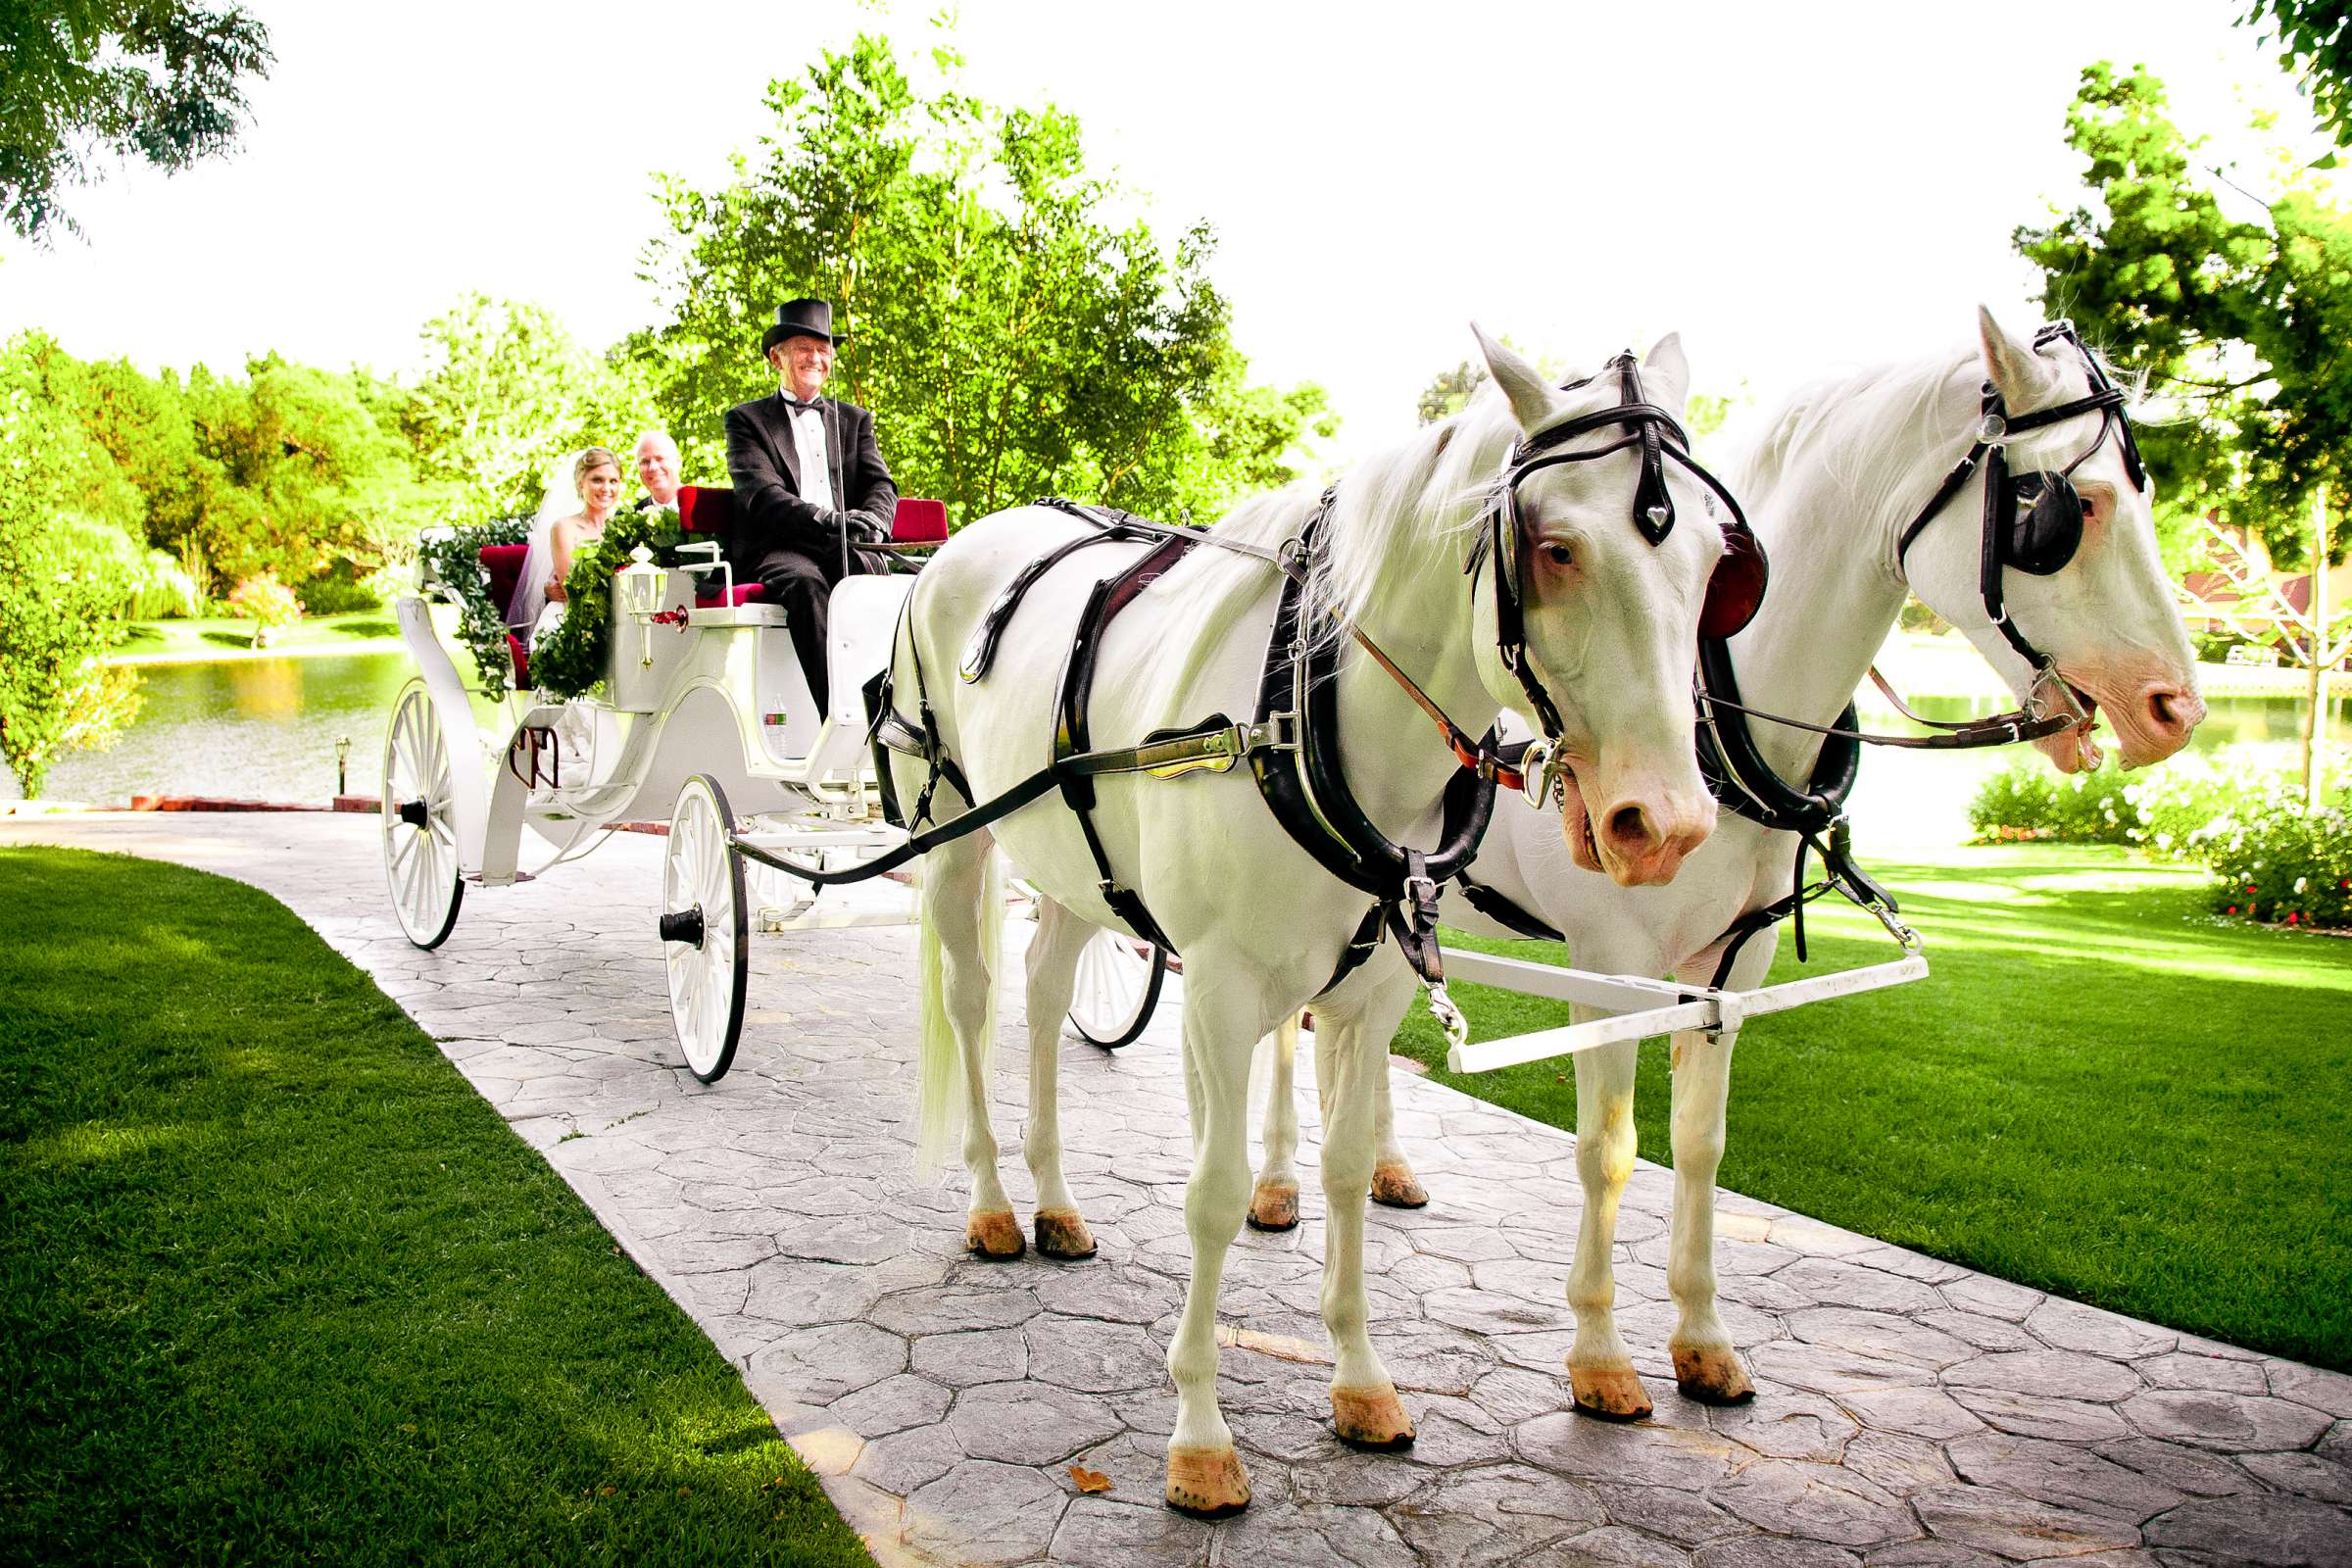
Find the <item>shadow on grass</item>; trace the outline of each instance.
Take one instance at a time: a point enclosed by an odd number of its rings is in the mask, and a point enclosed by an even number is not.
[[[249,649],[254,645],[251,632],[209,630],[198,634],[202,641],[223,647],[242,649]]]
[[[334,623],[331,629],[340,636],[357,639],[390,638],[399,635],[398,623],[388,618],[369,618]]]

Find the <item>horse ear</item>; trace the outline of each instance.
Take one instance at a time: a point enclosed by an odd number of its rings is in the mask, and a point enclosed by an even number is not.
[[[1690,381],[1689,368],[1677,332],[1670,332],[1655,343],[1642,363],[1646,378],[1664,384],[1668,395],[1649,394],[1649,401],[1672,412],[1681,410],[1686,400]]]
[[[1505,394],[1514,417],[1523,431],[1532,431],[1550,416],[1554,407],[1552,391],[1537,368],[1506,346],[1489,337],[1475,322],[1470,323],[1491,375]]]
[[[2029,408],[2041,399],[2054,377],[2054,368],[2034,353],[2031,345],[2014,339],[1997,321],[1986,307],[1980,305],[1979,327],[1981,348],[1987,374],[2006,406],[2014,411]]]

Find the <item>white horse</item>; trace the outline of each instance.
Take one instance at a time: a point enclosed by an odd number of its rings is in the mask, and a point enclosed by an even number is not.
[[[1812,387],[1782,410],[1734,480],[1775,565],[1771,590],[1751,627],[1731,642],[1743,700],[1754,709],[1817,724],[1836,724],[1911,592],[1969,638],[2024,701],[2035,672],[1987,616],[1980,589],[1983,468],[1921,529],[1906,553],[1901,540],[1977,434],[1980,385],[1988,376],[2013,419],[2086,397],[2094,388],[2081,354],[2063,339],[2036,351],[1981,311],[1977,349],[1881,368]],[[2126,766],[2150,764],[2180,750],[2203,715],[2192,653],[2155,544],[2150,496],[2129,476],[2123,444],[2092,411],[2010,438],[2011,472],[2072,470],[2084,510],[2081,546],[2056,573],[2002,572],[2004,605],[2022,635],[2053,658],[2065,681],[2110,715]],[[1468,875],[1559,930],[1580,968],[1711,983],[1732,922],[1790,892],[1796,837],[1732,814],[1670,889],[1620,890],[1561,857],[1548,816],[1505,795]],[[1653,1408],[1613,1321],[1612,1239],[1619,1201],[1636,1158],[1636,1044],[1629,1042],[1577,1054],[1577,1153],[1585,1204],[1567,1295],[1579,1326],[1567,1361],[1577,1409],[1613,1419],[1639,1419]],[[1681,1392],[1704,1403],[1741,1402],[1754,1392],[1716,1308],[1712,1196],[1725,1142],[1725,1103],[1736,1030],[1672,1037],[1674,1198],[1668,1281],[1679,1314],[1670,1348]],[[1264,1175],[1253,1213],[1274,1220],[1296,1215],[1296,1118],[1292,1089],[1294,1025],[1278,1036]],[[1757,719],[1753,727],[1764,759],[1785,780],[1809,779],[1823,738]],[[2066,773],[2098,764],[2088,720],[2036,744]],[[1395,1134],[1385,1075],[1375,1075],[1380,1170],[1413,1181]],[[1777,945],[1769,930],[1739,949],[1726,984],[1744,989],[1762,983]],[[1447,922],[1480,934],[1515,935],[1454,897],[1446,901]]]
[[[1225,1258],[1249,1204],[1248,1088],[1254,1042],[1311,999],[1322,1021],[1317,1055],[1332,1106],[1322,1161],[1331,1216],[1323,1302],[1336,1352],[1331,1397],[1338,1434],[1357,1446],[1403,1446],[1414,1431],[1367,1333],[1361,1228],[1373,1149],[1372,1089],[1416,983],[1392,944],[1334,986],[1335,969],[1373,899],[1329,872],[1277,823],[1246,770],[1102,777],[1094,819],[1118,883],[1136,892],[1185,957],[1184,1067],[1197,1152],[1185,1204],[1194,1267],[1168,1363],[1179,1396],[1165,1495],[1179,1510],[1216,1516],[1246,1504],[1249,1485],[1215,1396],[1215,1302]],[[1518,494],[1526,658],[1556,703],[1579,804],[1549,823],[1567,856],[1628,885],[1668,880],[1712,826],[1715,809],[1693,761],[1690,695],[1698,611],[1725,540],[1704,488],[1668,466],[1677,525],[1652,545],[1634,522],[1642,450],[1614,425],[1567,439],[1611,454],[1529,473]],[[994,841],[1044,896],[1029,958],[1030,1115],[1024,1130],[1040,1251],[1054,1257],[1090,1256],[1095,1246],[1062,1174],[1054,1097],[1057,1037],[1081,950],[1097,925],[1119,925],[1075,813],[1042,801],[928,854],[922,885],[925,1001],[920,1135],[926,1156],[944,1155],[960,1117],[971,1188],[965,1244],[984,1257],[1017,1255],[1024,1242],[1001,1180],[987,1105],[997,958]],[[1519,441],[1618,402],[1615,375],[1563,391],[1482,333],[1479,343],[1501,394],[1360,466],[1335,488],[1311,592],[1388,654],[1463,728],[1483,731],[1522,690],[1498,655],[1493,557],[1469,573],[1464,560],[1484,499]],[[892,665],[894,710],[911,715],[919,687],[975,801],[986,802],[1033,773],[1051,753],[1057,684],[1089,589],[1136,547],[1099,544],[1041,577],[1013,617],[992,669],[976,684],[956,679],[957,662],[999,592],[1028,562],[1081,530],[1062,513],[1031,507],[965,528],[924,569]],[[1123,748],[1159,729],[1253,711],[1282,575],[1262,560],[1201,546],[1141,595],[1103,638],[1091,705],[1092,746]],[[1429,843],[1456,760],[1390,674],[1346,646],[1334,682],[1346,780],[1373,824],[1396,844]],[[1297,489],[1245,504],[1215,532],[1260,549],[1298,540],[1317,502]],[[1671,335],[1641,366],[1655,404],[1680,409],[1688,370]],[[898,799],[914,800],[929,775],[920,758],[892,758]],[[944,784],[933,800],[945,821],[970,808]]]

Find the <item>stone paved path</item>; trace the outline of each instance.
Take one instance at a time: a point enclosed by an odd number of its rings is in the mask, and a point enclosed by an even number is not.
[[[0,842],[78,843],[175,859],[251,881],[286,902],[404,1005],[729,1355],[885,1563],[1307,1564],[1966,1565],[2063,1558],[2077,1564],[2352,1563],[2352,1379],[2148,1326],[1990,1279],[1728,1193],[1721,1196],[1724,1310],[1760,1387],[1752,1407],[1709,1411],[1678,1397],[1662,1349],[1672,1323],[1663,1271],[1669,1175],[1645,1163],[1632,1180],[1619,1232],[1621,1322],[1659,1407],[1653,1422],[1616,1427],[1566,1414],[1564,1281],[1578,1215],[1572,1139],[1407,1074],[1396,1079],[1398,1121],[1435,1201],[1418,1214],[1373,1209],[1367,1250],[1380,1347],[1420,1423],[1420,1443],[1402,1456],[1356,1454],[1328,1436],[1317,1297],[1320,1196],[1309,1180],[1306,1222],[1286,1237],[1243,1232],[1225,1285],[1224,1398],[1257,1490],[1246,1516],[1207,1527],[1159,1506],[1160,1459],[1174,1400],[1160,1362],[1187,1268],[1181,1202],[1189,1143],[1170,1019],[1117,1054],[1068,1046],[1064,1104],[1072,1181],[1102,1249],[1091,1263],[981,1265],[960,1255],[960,1195],[910,1173],[911,935],[884,929],[757,939],[746,1042],[728,1078],[706,1090],[684,1072],[671,1037],[651,916],[662,840],[628,835],[536,884],[470,896],[450,944],[426,956],[402,940],[383,898],[371,819],[286,816],[0,819]],[[997,1059],[1002,1106],[1024,1094],[1024,1052],[1010,1028]],[[1015,1110],[1000,1112],[1008,1183],[1026,1205]],[[1077,1495],[1070,1462],[1109,1476],[1108,1493]]]

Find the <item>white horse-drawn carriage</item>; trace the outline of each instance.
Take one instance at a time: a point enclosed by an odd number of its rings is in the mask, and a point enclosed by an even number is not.
[[[912,574],[846,576],[831,592],[830,688],[821,706],[808,688],[780,610],[755,585],[737,585],[718,542],[731,497],[722,489],[680,492],[684,564],[665,568],[643,557],[616,575],[606,676],[599,695],[559,701],[528,690],[528,652],[510,638],[515,679],[497,704],[497,730],[486,730],[472,658],[450,636],[462,588],[428,566],[396,614],[419,673],[398,697],[384,742],[381,835],[389,891],[405,934],[420,948],[437,948],[454,930],[467,885],[501,888],[544,874],[624,824],[666,821],[668,834],[657,930],[664,949],[673,1017],[689,1068],[706,1083],[727,1071],[740,1039],[752,933],[906,922],[908,909],[820,907],[817,885],[788,890],[779,868],[829,878],[901,850],[907,836],[882,818],[859,688],[882,667]],[[1070,1020],[1086,1040],[1124,1045],[1145,1027],[1157,997],[1166,955],[1105,933],[1088,952]],[[924,551],[948,537],[944,507],[936,501],[901,501],[890,550]],[[503,610],[522,547],[494,545],[481,551],[482,585]],[[525,870],[526,832],[548,852]]]
[[[383,827],[390,888],[412,941],[446,939],[466,881],[513,883],[525,823],[564,859],[650,802],[670,808],[661,923],[679,1036],[699,1077],[724,1071],[741,1025],[748,934],[744,857],[822,885],[925,856],[919,1153],[960,1156],[970,1181],[964,1246],[985,1258],[1025,1250],[989,1120],[999,850],[1034,884],[1040,930],[1027,951],[1030,1094],[1023,1139],[1040,1254],[1080,1260],[1096,1248],[1062,1169],[1054,1063],[1064,1006],[1090,1039],[1121,1044],[1151,1011],[1166,948],[1187,957],[1183,1054],[1197,1151],[1185,1207],[1194,1277],[1167,1359],[1177,1390],[1165,1499],[1205,1517],[1245,1506],[1250,1489],[1217,1400],[1216,1289],[1246,1216],[1273,1229],[1297,1220],[1296,1123],[1278,1093],[1254,1194],[1246,1147],[1251,1053],[1298,1011],[1315,1009],[1333,1430],[1358,1447],[1404,1447],[1415,1430],[1371,1338],[1363,1260],[1366,1195],[1412,1185],[1388,1110],[1388,1046],[1420,979],[1448,1015],[1435,932],[1441,893],[1455,923],[1566,938],[1583,970],[1458,960],[1455,972],[1573,1001],[1577,1023],[1514,1042],[1453,1043],[1458,1069],[1573,1054],[1586,1208],[1568,1294],[1578,1321],[1565,1394],[1579,1411],[1635,1420],[1651,1408],[1613,1317],[1612,1223],[1632,1163],[1635,1040],[1675,1034],[1674,1375],[1688,1398],[1738,1403],[1755,1393],[1715,1306],[1711,1211],[1732,1046],[1745,1017],[1922,976],[1915,953],[1857,973],[1764,987],[1779,922],[1833,888],[1916,944],[1844,845],[1842,803],[1859,743],[1849,698],[1908,592],[1965,630],[2021,700],[2021,710],[1897,745],[2039,744],[2068,770],[2094,763],[2093,709],[2112,716],[2130,763],[2169,756],[2201,717],[2185,639],[2164,584],[2123,393],[2064,322],[2020,342],[1984,317],[1976,347],[1814,391],[1785,413],[1740,481],[1759,523],[1693,458],[1677,418],[1689,376],[1674,339],[1554,388],[1507,347],[1480,339],[1500,394],[1365,463],[1338,486],[1251,501],[1207,534],[1061,503],[1015,510],[966,530],[922,577],[847,578],[834,594],[831,690],[817,707],[775,612],[731,586],[715,546],[681,570],[641,562],[619,574],[604,698],[552,706],[514,698],[505,747],[481,745],[465,686],[421,598],[399,608],[422,675],[402,697],[386,744]],[[1783,554],[1773,615],[1760,618],[1767,544]],[[1504,744],[1506,708],[1538,721],[1533,747]]]

